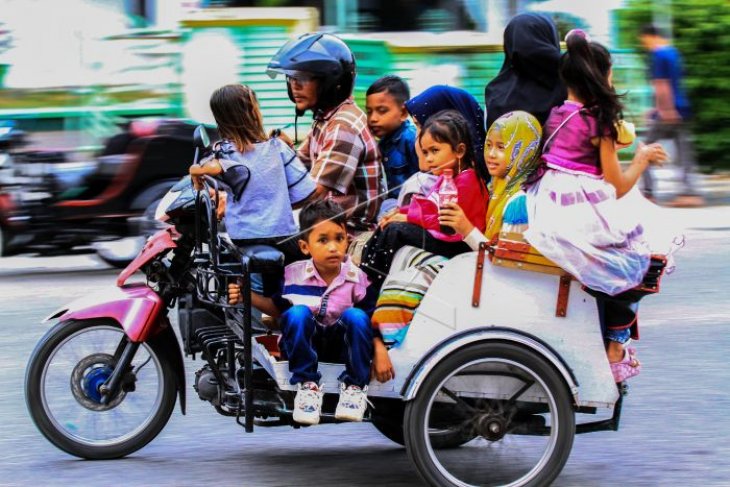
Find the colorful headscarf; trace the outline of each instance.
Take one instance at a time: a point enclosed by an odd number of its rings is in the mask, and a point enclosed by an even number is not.
[[[532,115],[523,111],[512,111],[498,118],[489,129],[487,136],[494,130],[500,130],[505,147],[505,154],[508,159],[507,172],[504,178],[493,177],[489,185],[490,198],[487,213],[487,224],[485,235],[489,241],[498,234],[502,226],[504,208],[510,198],[520,190],[528,175],[539,165],[540,157],[540,145],[542,130],[538,120]]]

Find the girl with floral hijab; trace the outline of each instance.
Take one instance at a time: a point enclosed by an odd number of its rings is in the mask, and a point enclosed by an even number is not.
[[[490,184],[490,200],[488,205],[486,230],[483,234],[471,223],[458,205],[453,204],[440,212],[440,223],[450,226],[463,236],[470,248],[477,250],[480,242],[489,241],[498,235],[500,230],[519,231],[527,225],[524,196],[521,187],[538,164],[542,128],[536,118],[525,112],[517,111],[503,115],[490,128],[486,137],[484,153],[485,165],[492,178]],[[447,259],[413,247],[404,247],[396,253],[389,275],[385,281],[372,318],[376,338],[374,343],[373,376],[382,383],[392,379],[392,368],[387,350],[388,346],[397,346],[402,342],[415,312],[429,287]]]
[[[464,237],[464,241],[474,250],[478,249],[479,243],[495,239],[503,229],[507,231],[523,231],[527,225],[527,215],[525,201],[525,194],[522,190],[522,186],[540,163],[540,144],[542,132],[540,124],[535,117],[525,111],[514,111],[501,116],[490,127],[486,137],[484,154],[486,167],[492,178],[488,186],[490,197],[487,213],[487,221],[486,230],[483,234],[467,221],[461,208],[454,204],[441,212],[439,223],[450,226]]]

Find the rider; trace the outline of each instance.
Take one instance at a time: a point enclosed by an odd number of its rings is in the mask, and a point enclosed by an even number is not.
[[[279,72],[286,75],[288,95],[295,105],[297,118],[309,110],[313,111],[314,120],[311,131],[299,148],[298,155],[303,162],[310,167],[310,173],[318,186],[313,198],[320,199],[331,197],[347,211],[349,223],[358,226],[367,226],[375,222],[384,188],[377,144],[368,128],[366,115],[356,106],[352,97],[355,75],[355,58],[346,44],[334,35],[321,33],[309,33],[285,44],[269,63],[268,74],[274,78]]]
[[[255,244],[271,245],[284,253],[287,264],[303,257],[294,238],[298,231],[292,211],[293,207],[302,205],[316,189],[314,183],[292,149],[279,139],[267,137],[255,93],[250,87],[238,84],[230,84],[215,90],[210,99],[210,106],[222,139],[214,147],[213,156],[196,165],[192,165],[189,170],[194,182],[199,187],[202,175],[218,176],[229,186],[230,196],[224,200],[226,229],[234,244],[240,247]],[[265,281],[267,293],[273,292],[280,278],[268,275],[266,280],[256,275],[252,282],[255,290],[262,293]]]
[[[649,165],[666,160],[666,154],[659,144],[651,144],[638,149],[629,167],[622,169],[617,154],[619,135],[617,127],[623,107],[612,83],[611,56],[606,48],[590,40],[584,31],[576,29],[566,35],[567,52],[561,58],[560,73],[568,88],[568,97],[564,104],[553,109],[545,124],[546,138],[542,158],[546,168],[536,185],[528,190],[528,211],[529,227],[524,236],[536,250],[568,272],[598,295],[599,308],[605,311],[607,353],[616,381],[620,382],[639,373],[638,363],[624,347],[636,329],[635,303],[618,295],[637,286],[642,282],[650,264],[651,250],[645,239],[643,226],[637,214],[637,205],[641,201],[626,196]]]

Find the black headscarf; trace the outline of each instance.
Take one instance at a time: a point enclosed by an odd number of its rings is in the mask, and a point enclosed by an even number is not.
[[[560,47],[557,28],[551,19],[543,15],[532,13],[524,13],[514,17],[505,28],[503,42],[505,59],[499,74],[485,87],[485,103],[487,114],[487,127],[505,113],[516,110],[523,110],[533,114],[543,125],[552,107],[559,105],[567,98],[567,92],[559,76]]]

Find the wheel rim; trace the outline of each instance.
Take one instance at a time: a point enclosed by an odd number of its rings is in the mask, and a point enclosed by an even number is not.
[[[164,389],[162,365],[146,343],[140,346],[131,365],[132,374],[136,377],[133,390],[121,390],[105,405],[101,404],[98,388],[112,372],[112,357],[123,336],[122,330],[111,326],[98,326],[81,330],[71,335],[58,345],[45,363],[41,378],[41,401],[46,414],[58,432],[75,442],[92,446],[113,446],[134,437],[148,427],[161,407]]]
[[[427,406],[423,432],[429,457],[440,473],[454,485],[521,486],[535,479],[550,460],[558,442],[559,422],[556,399],[541,377],[523,364],[505,358],[485,358],[467,363],[453,371],[433,390]],[[461,428],[474,438],[456,450],[440,450],[433,443],[434,428],[444,428],[444,422],[452,422],[452,428]],[[528,431],[539,434],[524,435]]]

